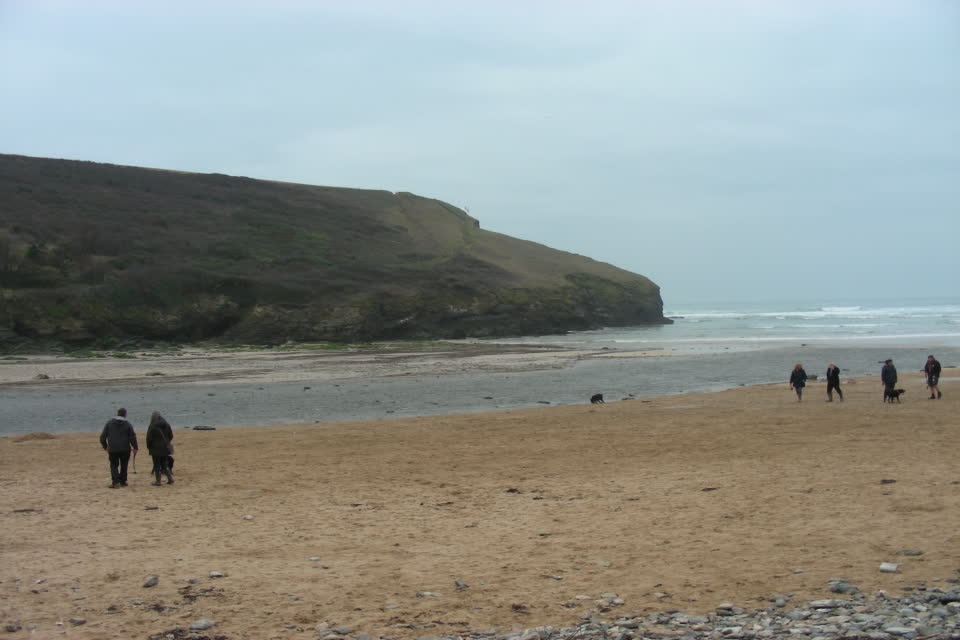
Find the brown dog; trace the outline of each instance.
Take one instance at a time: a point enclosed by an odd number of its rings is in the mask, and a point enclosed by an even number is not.
[[[905,393],[905,389],[892,389],[894,390],[885,389],[884,392],[883,401],[892,403],[895,401],[900,404],[900,396]]]

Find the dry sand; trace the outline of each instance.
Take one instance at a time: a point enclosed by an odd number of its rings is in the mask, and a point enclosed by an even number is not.
[[[129,488],[110,490],[107,461],[94,433],[0,439],[0,624],[11,622],[36,628],[34,638],[142,638],[207,617],[218,622],[213,632],[231,638],[312,638],[318,625],[346,625],[359,633],[407,638],[493,628],[502,632],[539,625],[573,625],[601,594],[616,593],[625,601],[621,611],[639,614],[671,609],[703,613],[725,600],[751,609],[773,593],[795,593],[795,599],[828,596],[827,579],[845,576],[865,590],[892,589],[955,576],[960,564],[960,386],[956,378],[942,379],[943,400],[928,402],[919,375],[909,377],[903,405],[883,405],[877,377],[845,381],[846,402],[824,403],[824,383],[811,383],[801,404],[784,384],[654,399],[479,414],[313,425],[175,432],[177,484],[153,488],[145,449]],[[898,573],[879,573],[881,562],[903,562]],[[158,586],[142,587],[149,575],[159,576]],[[906,548],[925,552],[919,556],[897,555]],[[71,616],[88,620],[83,626],[70,626]]]

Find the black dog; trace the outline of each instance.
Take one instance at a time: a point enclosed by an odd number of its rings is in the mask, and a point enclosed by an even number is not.
[[[900,396],[905,393],[905,389],[885,389],[884,392],[883,401],[892,403],[895,401],[900,404]]]
[[[605,403],[602,394],[598,393],[591,396],[590,401],[592,404]]]

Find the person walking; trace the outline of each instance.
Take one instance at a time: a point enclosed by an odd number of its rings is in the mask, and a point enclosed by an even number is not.
[[[933,355],[929,355],[926,362],[923,370],[926,376],[926,381],[931,394],[928,399],[938,399],[943,396],[938,387],[939,378],[941,371],[941,364],[935,359]]]
[[[802,393],[807,379],[807,375],[801,363],[797,363],[791,373],[790,378],[790,385],[796,392],[798,402],[802,401]]]
[[[173,437],[172,429],[167,421],[163,418],[159,412],[154,411],[151,415],[146,434],[146,444],[153,461],[153,472],[155,479],[152,486],[161,486],[160,478],[162,473],[167,477],[167,484],[174,484],[172,471],[169,465],[169,459],[173,451],[172,441]]]
[[[168,442],[169,453],[167,457],[167,466],[172,472],[173,468],[173,460],[174,446],[172,441],[174,436],[172,428],[166,420],[159,412],[155,411],[151,414],[150,424],[156,421],[162,430],[162,431]]]
[[[898,380],[897,372],[892,359],[885,360],[884,365],[881,370],[881,380],[884,387],[884,398],[891,397],[895,397],[894,391]]]
[[[111,484],[109,488],[128,487],[127,478],[131,449],[136,454],[138,447],[137,437],[133,427],[127,419],[127,412],[125,408],[120,408],[115,417],[110,419],[105,425],[100,436],[100,445],[108,452],[111,475]]]
[[[836,391],[841,402],[843,401],[843,395],[840,386],[840,370],[834,363],[830,363],[826,371],[827,391],[828,398],[827,402],[833,402],[833,391]]]

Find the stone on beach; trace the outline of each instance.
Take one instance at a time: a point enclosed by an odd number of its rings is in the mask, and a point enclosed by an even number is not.
[[[216,625],[216,622],[209,619],[203,618],[194,621],[190,624],[189,629],[192,630],[206,630],[211,628]]]

